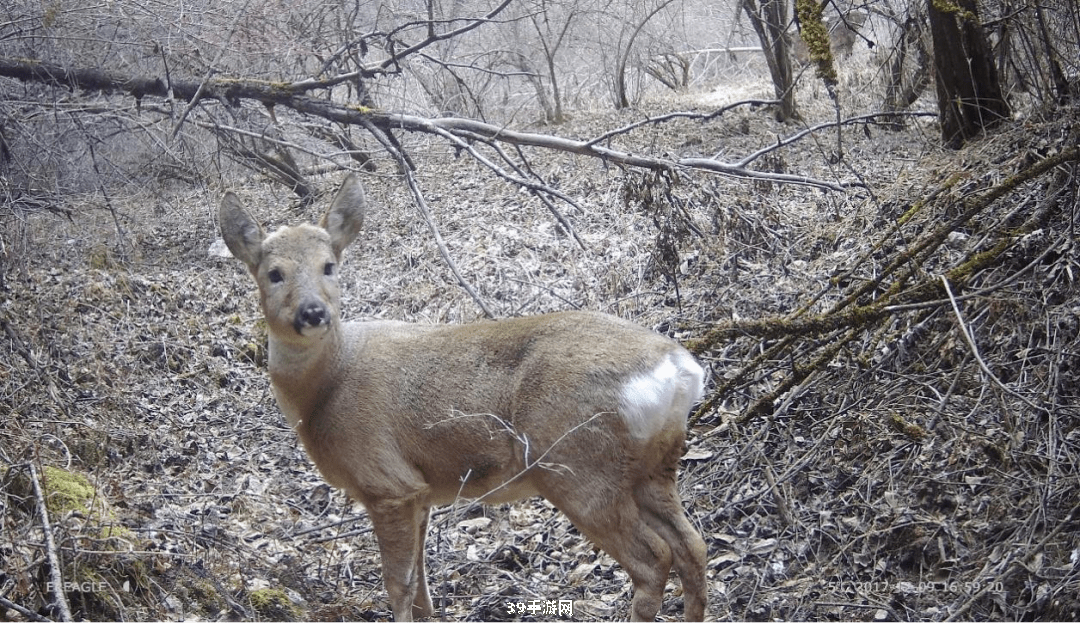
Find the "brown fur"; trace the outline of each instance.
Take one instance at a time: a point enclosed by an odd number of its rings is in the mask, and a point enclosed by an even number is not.
[[[676,469],[684,447],[686,412],[700,397],[703,372],[687,351],[665,337],[612,316],[588,312],[568,312],[456,326],[388,322],[342,323],[336,264],[361,227],[365,202],[360,182],[350,175],[319,225],[284,228],[267,236],[231,192],[224,197],[219,215],[224,238],[233,254],[246,263],[256,280],[269,329],[271,379],[278,403],[327,481],[347,492],[366,506],[379,542],[386,586],[396,621],[433,615],[424,569],[424,543],[430,507],[463,496],[496,503],[539,494],[554,503],[587,536],[616,559],[628,572],[635,586],[631,618],[653,621],[672,565],[682,579],[687,620],[702,620],[706,603],[706,546],[683,512],[676,484]]]

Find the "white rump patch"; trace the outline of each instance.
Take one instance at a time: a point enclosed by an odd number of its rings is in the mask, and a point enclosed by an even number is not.
[[[653,369],[633,376],[623,384],[620,394],[620,412],[625,420],[632,435],[639,439],[649,439],[674,422],[684,424],[690,409],[703,395],[704,371],[688,352],[677,351],[666,355]]]

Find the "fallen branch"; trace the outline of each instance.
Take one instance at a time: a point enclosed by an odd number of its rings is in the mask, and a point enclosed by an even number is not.
[[[836,191],[859,185],[851,183],[839,184],[804,176],[757,171],[707,158],[658,158],[638,155],[601,146],[594,140],[575,140],[549,135],[511,131],[495,125],[464,118],[447,118],[429,119],[408,115],[388,115],[380,123],[391,123],[406,130],[436,134],[439,129],[470,139],[505,142],[520,146],[537,147],[598,158],[604,161],[631,167],[655,171],[670,171],[678,169],[690,169],[742,178],[803,185]]]
[[[43,490],[39,481],[36,468],[33,463],[29,463],[29,470],[43,531],[49,565],[49,584],[50,592],[53,596],[62,621],[71,622],[73,618],[64,591],[64,587],[59,558],[53,537]]]
[[[868,125],[875,122],[880,118],[890,119],[901,116],[922,117],[936,117],[938,113],[928,112],[911,111],[909,112],[885,113],[874,113],[856,116],[840,120],[833,120],[821,123],[785,137],[779,139],[774,143],[746,156],[733,165],[739,167],[744,167],[768,153],[785,146],[796,142],[812,134],[834,127],[859,123]]]
[[[311,81],[289,83],[246,79],[217,78],[203,81],[165,80],[158,77],[135,77],[112,74],[95,68],[71,68],[31,60],[0,57],[0,76],[68,88],[130,95],[140,100],[146,97],[173,98],[187,101],[226,102],[236,107],[243,100],[253,100],[268,107],[283,106],[305,115],[311,115],[346,125],[371,124],[386,131],[397,130],[443,136],[454,136],[465,141],[478,140],[554,150],[596,158],[624,166],[655,171],[693,170],[747,179],[808,186],[839,192],[862,184],[858,182],[837,183],[806,176],[752,170],[740,163],[725,163],[712,158],[664,158],[645,156],[598,145],[610,137],[611,133],[589,140],[576,140],[550,135],[512,131],[500,126],[465,118],[426,118],[413,115],[389,113],[362,106],[339,103],[306,95],[314,87]]]
[[[610,131],[592,139],[588,142],[590,145],[605,142],[616,136],[628,133],[633,130],[646,125],[656,125],[676,119],[688,119],[702,121],[707,121],[719,116],[728,111],[743,106],[749,106],[753,108],[761,106],[771,106],[780,104],[778,100],[745,100],[729,104],[708,113],[673,112],[653,117],[646,116],[644,119]]]

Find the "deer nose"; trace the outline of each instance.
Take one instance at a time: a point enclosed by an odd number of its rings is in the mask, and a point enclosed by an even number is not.
[[[309,328],[318,327],[322,325],[329,325],[330,321],[330,314],[326,307],[322,302],[314,301],[310,301],[301,305],[296,314],[294,321],[294,327],[297,332],[302,334],[305,328]]]

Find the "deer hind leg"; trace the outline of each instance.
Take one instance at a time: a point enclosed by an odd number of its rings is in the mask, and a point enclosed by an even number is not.
[[[661,606],[665,584],[672,566],[672,550],[665,539],[651,527],[633,497],[613,488],[609,491],[599,488],[587,492],[562,489],[552,492],[543,492],[544,496],[561,510],[585,536],[611,556],[625,569],[631,578],[634,590],[630,620],[635,621],[653,621]]]
[[[681,504],[674,478],[666,479],[647,480],[635,493],[646,522],[671,548],[673,564],[682,582],[684,601],[684,613],[686,621],[703,621],[707,600],[706,576],[707,558],[707,548],[705,542],[686,516]]]
[[[424,542],[429,510],[415,498],[377,501],[368,508],[380,549],[384,581],[395,621],[409,621],[432,616],[433,609],[425,578],[424,553]]]

